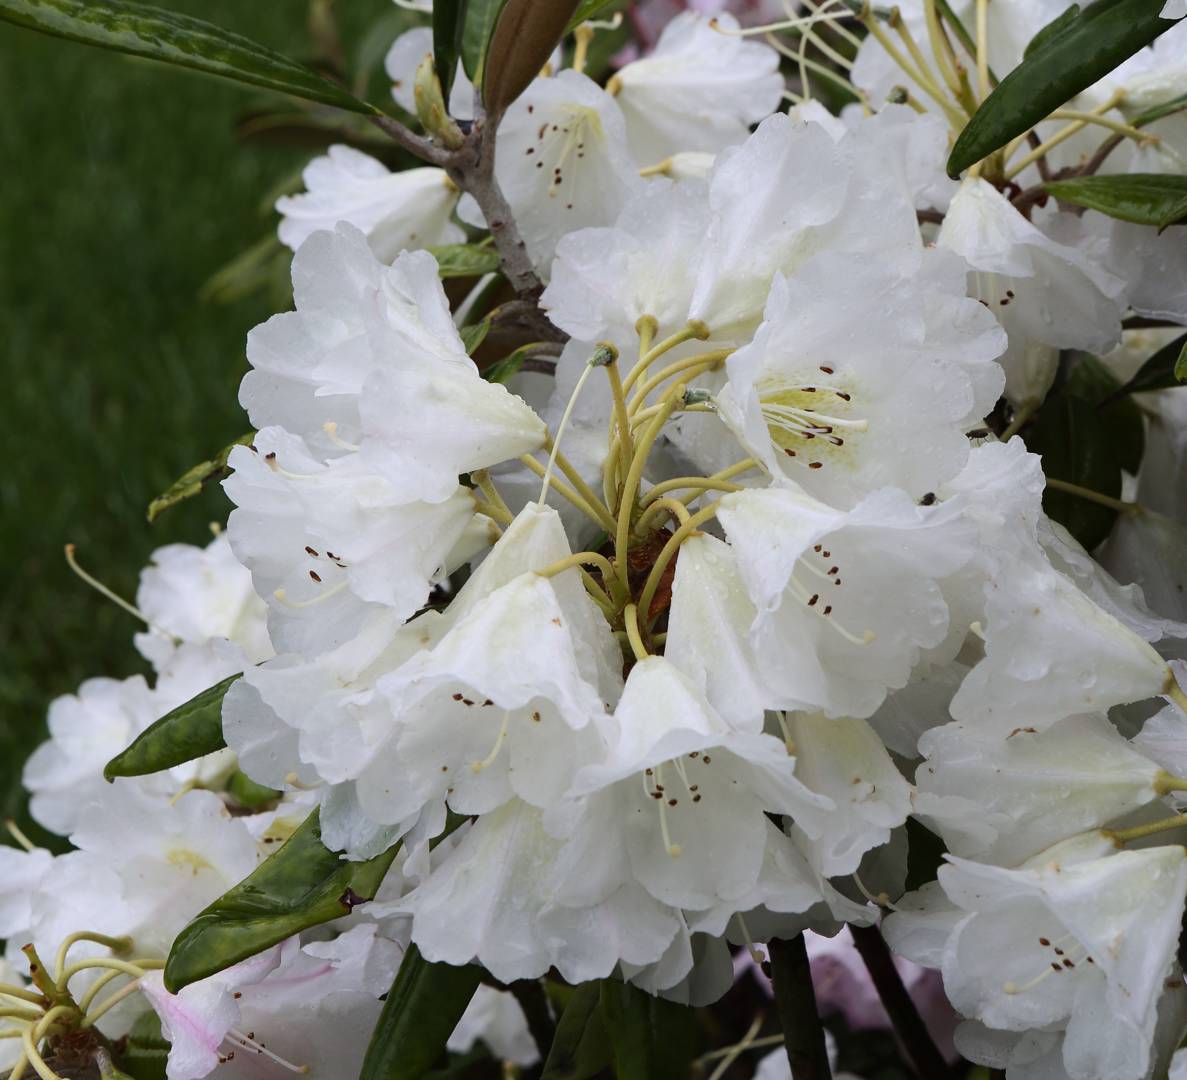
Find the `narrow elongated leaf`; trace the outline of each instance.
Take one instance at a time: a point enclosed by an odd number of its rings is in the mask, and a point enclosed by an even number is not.
[[[481,968],[472,965],[454,966],[426,961],[415,944],[410,944],[406,952],[371,1039],[360,1075],[360,1080],[418,1080],[428,1074],[445,1050],[446,1042],[477,990],[482,974]]]
[[[566,29],[566,34],[571,32],[584,22],[594,18],[605,9],[611,6],[616,0],[580,0],[576,9]]]
[[[1169,100],[1144,111],[1133,118],[1132,124],[1137,127],[1142,127],[1168,116],[1187,109],[1187,94],[1183,94],[1175,98]]]
[[[1135,393],[1170,388],[1178,385],[1184,380],[1178,369],[1184,354],[1187,350],[1187,334],[1184,334],[1152,354],[1131,379],[1111,395],[1109,401]]]
[[[192,69],[363,114],[378,111],[292,59],[236,33],[180,13],[121,0],[0,0],[0,19],[55,36]]]
[[[251,445],[256,433],[250,432],[223,449],[212,459],[198,463],[189,469],[162,493],[150,502],[147,512],[147,518],[150,524],[166,510],[201,493],[209,483],[221,479],[230,473],[227,463],[231,451],[238,445]]]
[[[600,1010],[601,983],[589,982],[576,987],[561,1015],[553,1042],[547,1056],[541,1080],[589,1080],[608,1068],[612,1059],[611,1047]]]
[[[1045,183],[1045,189],[1062,201],[1098,211],[1111,217],[1143,225],[1165,227],[1167,217],[1177,220],[1176,213],[1181,217],[1184,201],[1187,197],[1187,176],[1168,174],[1134,174],[1088,176]]]
[[[1096,0],[1030,53],[1015,70],[1006,75],[965,126],[951,152],[946,169],[952,178],[1026,131],[1175,25],[1175,21],[1159,17],[1164,4],[1158,0]]]
[[[121,777],[148,775],[207,755],[225,747],[221,721],[222,703],[228,689],[241,675],[235,674],[214,685],[165,715],[143,732],[122,752],[108,762],[104,769],[104,776],[109,782]]]
[[[164,972],[165,986],[172,992],[225,969],[264,950],[301,931],[349,914],[354,906],[373,898],[399,849],[399,843],[374,859],[364,862],[347,862],[321,842],[319,813],[316,809],[282,846],[245,879],[197,915],[179,934],[171,949]]]
[[[477,323],[462,327],[458,332],[466,349],[467,355],[472,356],[485,339],[491,327],[491,322],[490,318],[485,318]]]
[[[1072,3],[1067,9],[1036,33],[1026,47],[1023,54],[1024,58],[1028,57],[1038,49],[1048,44],[1070,28],[1079,15],[1080,8],[1078,3]]]
[[[485,59],[496,24],[507,0],[470,0],[467,11],[461,49],[464,71],[475,85],[481,85]]]
[[[1174,377],[1181,383],[1187,383],[1187,340],[1183,340],[1179,355],[1175,363],[1174,370]]]
[[[1157,224],[1159,233],[1171,225],[1182,224],[1187,224],[1187,192],[1181,198],[1171,203],[1165,208],[1161,217]]]
[[[1122,382],[1099,358],[1083,354],[1072,364],[1060,392],[1080,399],[1097,410],[1098,417],[1105,427],[1122,468],[1133,474],[1137,474],[1145,449],[1145,427],[1140,409],[1134,401],[1116,395]]]
[[[496,362],[483,370],[482,374],[487,381],[505,384],[520,370],[531,352],[531,346],[525,346],[516,350],[511,354],[503,359]]]
[[[617,1080],[687,1080],[696,1048],[696,1027],[692,1010],[668,1000],[652,996],[630,984],[609,979],[602,981],[600,997],[601,1014],[611,1043]]]
[[[500,264],[498,253],[493,247],[485,247],[473,244],[451,244],[428,249],[437,260],[439,275],[442,279],[461,277],[473,277],[498,271]]]
[[[462,47],[468,0],[435,0],[432,16],[433,30],[434,62],[445,100],[448,101]]]

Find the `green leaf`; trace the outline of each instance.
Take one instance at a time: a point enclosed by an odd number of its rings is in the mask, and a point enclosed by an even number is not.
[[[1187,192],[1181,198],[1167,206],[1157,224],[1159,233],[1171,225],[1180,224],[1187,224]]]
[[[1184,213],[1183,203],[1187,196],[1187,176],[1168,174],[1134,174],[1089,176],[1072,179],[1046,182],[1044,189],[1062,201],[1098,211],[1112,217],[1142,225],[1161,227],[1172,222],[1164,220]]]
[[[454,81],[459,57],[461,53],[467,13],[468,0],[435,0],[432,13],[434,61],[438,78],[441,84],[444,98],[448,102],[450,91]]]
[[[498,271],[500,266],[498,253],[493,247],[470,244],[451,244],[428,249],[438,263],[439,276],[443,279],[462,277],[475,277]]]
[[[611,1048],[600,1010],[601,983],[589,982],[576,987],[561,1015],[553,1042],[547,1056],[541,1080],[589,1080],[608,1068],[612,1059]]]
[[[1069,29],[1079,16],[1080,7],[1078,3],[1072,3],[1067,9],[1036,33],[1024,50],[1023,57],[1025,59],[1038,49],[1042,48]]]
[[[1028,448],[1040,454],[1045,475],[1115,498],[1120,498],[1122,477],[1120,454],[1107,422],[1092,404],[1071,394],[1055,393],[1048,397],[1027,437]],[[1048,488],[1044,495],[1043,505],[1048,515],[1066,527],[1086,549],[1091,550],[1104,540],[1112,528],[1117,511],[1080,497]]]
[[[159,719],[143,732],[122,752],[108,762],[104,769],[104,777],[110,782],[117,778],[147,775],[208,755],[225,747],[221,721],[222,703],[228,688],[242,676],[236,673],[204,691]]]
[[[1182,343],[1182,347],[1174,367],[1174,377],[1181,383],[1187,383],[1187,338],[1183,339],[1179,339]]]
[[[257,783],[240,770],[235,770],[227,781],[226,790],[239,806],[249,809],[254,809],[267,806],[278,801],[284,793]]]
[[[1131,123],[1136,127],[1143,127],[1165,117],[1182,111],[1187,108],[1187,94],[1183,94],[1146,110],[1134,117]]]
[[[1071,365],[1061,392],[1078,398],[1095,408],[1101,421],[1104,425],[1123,469],[1134,474],[1138,472],[1145,448],[1145,427],[1141,412],[1134,401],[1117,397],[1117,392],[1121,387],[1120,379],[1098,358],[1085,354],[1077,357]]]
[[[165,1080],[170,1042],[163,1037],[159,1017],[150,1010],[136,1019],[123,1044],[123,1048],[118,1057],[118,1064],[122,1072],[118,1071],[114,1074],[115,1079],[126,1076],[134,1080]]]
[[[363,114],[377,113],[376,109],[288,57],[233,32],[177,12],[119,0],[0,0],[0,20],[63,38],[173,64]]]
[[[163,512],[173,506],[197,495],[211,482],[229,475],[231,471],[226,463],[232,450],[239,445],[251,445],[256,433],[251,431],[226,447],[210,460],[201,462],[189,469],[165,491],[151,501],[147,511],[147,519],[150,524]]]
[[[426,961],[415,944],[410,943],[386,1000],[366,1053],[359,1080],[418,1080],[426,1075],[444,1054],[447,1040],[469,1004],[480,983],[482,970],[474,965],[454,966]]]
[[[613,4],[616,0],[580,0],[578,6],[565,30],[566,34],[570,33],[584,22],[594,18],[601,12]]]
[[[349,862],[325,847],[321,840],[319,813],[316,809],[282,846],[245,879],[198,914],[178,935],[168,956],[164,973],[165,986],[172,992],[225,969],[260,952],[301,931],[344,916],[361,903],[373,898],[399,849],[399,843],[367,862]]]
[[[459,333],[468,355],[472,356],[485,339],[491,327],[491,322],[489,318],[484,318],[480,322],[460,328]]]
[[[507,0],[470,0],[463,34],[461,50],[464,70],[475,85],[481,85],[485,59],[497,21]]]
[[[609,1036],[617,1080],[686,1080],[690,1073],[697,1037],[694,1015],[690,1008],[650,995],[628,983],[608,979],[602,981],[600,996],[601,1014]]]
[[[488,381],[498,383],[505,383],[520,370],[531,352],[533,346],[527,345],[515,350],[512,354],[484,369],[482,373],[484,378]]]
[[[1095,0],[1030,53],[984,101],[957,138],[946,167],[953,178],[1029,129],[1175,25],[1175,21],[1159,17],[1164,3],[1159,0]]]
[[[1112,394],[1110,400],[1136,393],[1171,388],[1186,380],[1180,369],[1187,346],[1187,334],[1184,334],[1151,355],[1131,379]]]

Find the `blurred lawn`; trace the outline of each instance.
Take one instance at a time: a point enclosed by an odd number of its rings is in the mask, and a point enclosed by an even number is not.
[[[136,623],[73,577],[63,561],[63,544],[76,542],[81,563],[125,596],[134,594],[138,570],[155,547],[180,540],[206,543],[208,522],[225,518],[227,504],[217,488],[146,525],[145,506],[178,475],[248,429],[236,402],[246,330],[270,314],[270,299],[262,293],[222,308],[202,304],[196,294],[210,274],[274,226],[260,201],[278,180],[294,171],[310,153],[236,144],[231,129],[238,113],[258,99],[251,89],[0,25],[0,369],[6,404],[0,489],[0,811],[18,810],[20,763],[42,736],[47,702],[95,674],[122,677],[145,668],[130,645]],[[157,0],[161,4],[219,23],[296,56],[306,55],[305,0]],[[348,13],[356,24],[392,13],[390,0],[351,0]]]

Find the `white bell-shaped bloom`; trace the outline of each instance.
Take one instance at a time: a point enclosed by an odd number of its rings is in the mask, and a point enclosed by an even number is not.
[[[829,808],[806,806],[795,819],[801,845],[820,874],[831,877],[855,873],[865,853],[890,841],[891,831],[904,823],[912,810],[910,785],[899,771],[875,730],[864,720],[795,712],[786,715],[786,732],[796,759],[795,776],[816,794],[825,796],[834,804]]]
[[[573,70],[564,70],[554,77],[538,77],[508,109],[499,126],[495,175],[510,207],[529,256],[540,271],[546,273],[562,237],[584,227],[608,226],[615,221],[633,191],[644,187],[628,147],[625,122],[615,99],[588,77]],[[467,198],[460,203],[459,212],[470,224],[485,225],[476,203]]]
[[[43,827],[62,836],[69,835],[80,822],[83,808],[106,787],[102,775],[105,764],[162,715],[160,700],[140,675],[121,681],[97,677],[83,682],[76,695],[62,695],[51,703],[48,714],[49,738],[34,751],[23,767],[22,782],[30,794],[29,813]]]
[[[939,235],[939,245],[960,254],[970,266],[969,291],[997,316],[1009,336],[1009,349],[1001,361],[1006,371],[1006,393],[1020,405],[1040,402],[1054,378],[1056,355],[1059,348],[1074,348],[1097,352],[1108,351],[1120,338],[1125,283],[1079,248],[1058,241],[1028,220],[988,182],[976,177],[965,181],[952,200]]]
[[[312,160],[302,174],[306,192],[279,197],[275,206],[282,218],[278,229],[279,240],[294,251],[315,231],[332,230],[340,222],[347,222],[364,232],[379,262],[391,263],[400,252],[465,241],[465,231],[451,219],[459,193],[442,169],[425,167],[392,172],[377,159],[345,145],[332,145],[326,155]]]
[[[949,930],[940,955],[946,990],[957,1010],[991,1028],[1017,1032],[1031,1029],[1064,1030],[1063,1062],[1069,1076],[1077,1080],[1138,1080],[1146,1075],[1164,981],[1173,966],[1187,887],[1187,855],[1180,846],[1118,851],[1107,838],[1089,835],[1048,850],[1017,869],[1004,869],[955,858],[938,872],[940,887],[904,919],[895,913],[884,922],[884,932],[895,951],[934,965],[934,949],[918,949],[927,938],[924,928],[931,924],[938,935]]]
[[[972,670],[951,703],[953,718],[971,724],[990,724],[1002,732],[1029,726],[1041,729],[1066,716],[1106,710],[1114,705],[1143,700],[1161,694],[1170,675],[1165,663],[1146,641],[1088,598],[1071,580],[1052,568],[1041,555],[1020,551],[986,586],[984,657]]]
[[[525,1068],[540,1062],[540,1051],[529,1029],[524,1011],[513,993],[486,986],[480,986],[447,1042],[447,1049],[455,1053],[466,1054],[480,1041],[486,1044],[493,1056],[502,1061],[508,1061]]]
[[[718,517],[736,554],[739,571],[758,613],[752,631],[766,683],[779,691],[768,707],[822,711],[831,716],[868,717],[881,703],[887,691],[905,686],[922,650],[940,644],[948,635],[950,613],[940,584],[972,558],[974,541],[971,527],[961,519],[959,499],[924,507],[892,488],[873,493],[848,512],[836,510],[789,486],[732,493],[721,499]]]
[[[362,809],[373,821],[395,824],[419,812],[425,804],[445,803],[462,814],[484,813],[516,797],[543,808],[560,799],[586,754],[596,753],[597,735],[583,730],[604,713],[620,687],[621,656],[604,618],[585,593],[575,568],[548,579],[533,572],[570,554],[556,512],[533,504],[524,510],[444,614],[449,631],[378,682],[396,724],[355,784]]]
[[[412,938],[428,960],[458,964],[476,960],[501,981],[540,977],[553,965],[570,984],[609,976],[619,959],[641,966],[656,962],[665,952],[681,925],[675,914],[638,885],[628,882],[599,903],[572,907],[558,896],[555,866],[562,843],[546,830],[542,811],[515,800],[479,818],[445,859],[435,866],[426,881],[390,908],[413,914]]]
[[[305,439],[318,456],[330,459],[351,451],[363,436],[362,407],[380,396],[391,411],[386,419],[372,415],[367,436],[378,443],[375,453],[389,468],[388,478],[395,488],[431,488],[438,500],[451,494],[460,472],[494,463],[505,449],[511,457],[541,445],[544,428],[528,407],[500,386],[482,381],[458,334],[431,254],[406,251],[388,268],[376,259],[361,232],[344,222],[332,232],[313,233],[293,258],[295,311],[275,316],[248,334],[248,358],[254,368],[244,378],[239,397],[257,428],[276,424]],[[397,425],[422,422],[426,398],[437,409],[474,410],[473,428],[463,424],[454,433],[459,445],[479,455],[455,469],[449,486],[442,479],[454,462],[426,464],[414,457],[396,460],[402,446]],[[505,439],[496,438],[489,425],[503,420],[511,426]]]
[[[1022,729],[1011,733],[954,723],[928,731],[919,742],[926,759],[918,768],[915,779],[921,796],[917,809],[939,833],[952,854],[1007,866],[1016,865],[1065,837],[1107,824],[1159,797],[1162,771],[1154,760],[1136,751],[1102,716],[1079,716],[1065,719],[1040,732]]]
[[[747,450],[773,475],[786,474],[811,494],[844,508],[882,486],[896,486],[919,498],[959,473],[970,451],[965,431],[991,410],[1001,390],[1001,373],[992,362],[1005,346],[1004,336],[981,305],[964,297],[964,271],[959,261],[932,254],[915,277],[905,277],[856,255],[821,254],[790,279],[775,278],[762,323],[751,342],[728,357],[726,386],[717,397],[721,416]],[[853,318],[855,308],[869,317]]]
[[[246,663],[256,663],[273,654],[265,622],[266,608],[252,587],[251,575],[236,559],[225,532],[221,532],[204,549],[186,544],[170,544],[151,553],[150,564],[141,573],[135,602],[150,624],[150,630],[135,637],[136,648],[160,670],[172,660],[177,644],[202,645],[213,639],[222,639],[242,649]]]
[[[682,151],[718,152],[745,139],[751,127],[779,108],[783,87],[777,51],[767,45],[746,40],[737,34],[738,21],[728,13],[710,20],[690,10],[677,15],[665,27],[654,49],[642,58],[624,65],[607,85],[625,116],[629,146],[639,164],[647,166]]]
[[[404,499],[355,452],[321,463],[302,440],[276,427],[259,431],[253,448],[236,448],[230,459],[234,472],[223,485],[237,509],[230,515],[228,533],[238,559],[251,570],[257,592],[269,602],[269,629],[278,649],[289,652],[313,652],[338,645],[353,635],[366,611],[382,605],[406,619],[424,604],[440,571],[448,567],[449,553],[467,528],[474,514],[474,497],[455,480],[449,497],[431,502]]]
[[[380,997],[389,990],[401,958],[400,946],[377,935],[375,924],[357,925],[331,941],[302,943],[296,938],[187,987],[175,995],[165,990],[160,972],[152,972],[141,981],[144,994],[160,1018],[163,1034],[170,1042],[167,1074],[170,1080],[198,1080],[217,1070],[220,1076],[245,1079],[295,1069],[317,1078],[356,1073],[360,1066],[381,1007]]]

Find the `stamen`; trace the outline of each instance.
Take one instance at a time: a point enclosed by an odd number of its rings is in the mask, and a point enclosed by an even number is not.
[[[337,433],[337,429],[338,425],[334,422],[327,422],[323,424],[323,429],[332,444],[340,448],[350,451],[357,451],[361,448],[355,444],[349,443],[342,439]]]
[[[493,747],[485,759],[474,762],[470,766],[473,773],[478,774],[491,765],[497,758],[505,740],[508,730],[510,714],[510,710],[505,710],[498,735]]]
[[[76,558],[76,544],[69,543],[64,546],[65,557],[69,567],[78,577],[93,589],[156,632],[176,642],[176,638],[157,627],[134,605],[120,596],[107,586],[81,568]]]
[[[682,853],[682,849],[680,845],[672,842],[667,821],[667,806],[668,800],[661,797],[657,800],[659,807],[662,839],[668,855],[673,858],[679,857]],[[662,794],[663,790],[662,780],[663,776],[663,765],[655,767],[656,791]]]
[[[796,580],[793,574],[788,583],[793,594],[818,615],[836,632],[854,645],[865,645],[875,640],[876,635],[872,630],[867,628],[860,637],[854,634],[839,623],[830,617],[833,609],[831,605],[825,605],[822,609],[817,607],[820,594],[810,593]]]
[[[300,1074],[306,1074],[310,1072],[310,1065],[296,1065],[288,1061],[252,1038],[236,1029],[231,1029],[226,1036],[227,1041],[260,1055],[267,1057],[289,1071]]]
[[[783,736],[783,740],[789,756],[794,756],[795,752],[795,744],[788,725],[785,712],[776,712],[776,716]]]
[[[335,585],[309,600],[295,601],[289,600],[285,588],[277,588],[273,593],[274,598],[283,606],[293,609],[304,609],[326,601],[345,589],[348,585],[348,580],[344,579]]]
[[[30,852],[35,850],[35,846],[32,842],[19,827],[11,817],[4,820],[4,825],[6,829],[16,842],[26,851]]]
[[[740,912],[735,912],[735,918],[744,941],[745,946],[751,958],[756,964],[761,965],[767,958],[765,954],[758,950],[753,941],[747,925],[743,916]]]
[[[1094,963],[1092,957],[1087,955],[1087,948],[1069,932],[1054,941],[1042,936],[1037,941],[1042,948],[1051,950],[1052,957],[1038,974],[1023,984],[1019,984],[1009,981],[1003,984],[1003,992],[1009,995],[1025,993],[1041,983],[1052,974],[1061,974],[1075,969],[1078,962],[1085,960],[1089,963]],[[1074,943],[1066,949],[1061,946],[1070,941]]]

